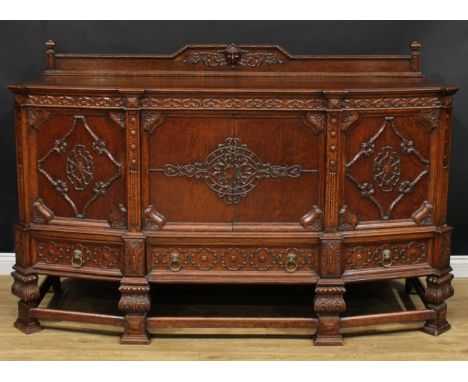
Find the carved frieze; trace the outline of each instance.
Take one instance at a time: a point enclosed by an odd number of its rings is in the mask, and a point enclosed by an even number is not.
[[[403,98],[397,97],[395,98],[386,97],[382,98],[351,98],[343,100],[343,108],[347,109],[372,108],[398,108],[421,107],[437,107],[441,106],[441,99],[437,97],[413,97]]]
[[[236,98],[226,97],[191,97],[187,98],[175,97],[160,97],[152,96],[150,97],[143,97],[141,103],[143,107],[154,109],[189,109],[228,110],[234,109],[249,110],[321,110],[325,108],[324,99],[314,98],[246,98],[240,97]]]
[[[72,106],[85,107],[89,106],[96,107],[125,107],[125,97],[85,96],[70,96],[62,95],[64,96],[42,95],[29,95],[26,100],[26,104],[42,106]]]

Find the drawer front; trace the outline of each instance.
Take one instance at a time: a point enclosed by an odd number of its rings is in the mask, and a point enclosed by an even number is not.
[[[117,275],[121,275],[121,270],[123,267],[123,261],[122,246],[117,244],[109,243],[91,243],[72,240],[38,239],[34,239],[33,243],[34,267],[38,268],[54,270],[65,270],[70,272]]]
[[[345,270],[358,270],[371,268],[378,269],[394,269],[403,266],[409,266],[421,264],[429,264],[431,240],[419,240],[413,241],[394,243],[389,243],[367,244],[347,246],[344,253],[344,258]]]
[[[318,251],[313,247],[248,247],[199,247],[161,246],[149,245],[148,251],[150,259],[150,267],[153,273],[163,272],[181,273],[188,272],[192,273],[247,272],[263,273],[268,272],[281,273],[286,275],[310,273],[314,272]]]

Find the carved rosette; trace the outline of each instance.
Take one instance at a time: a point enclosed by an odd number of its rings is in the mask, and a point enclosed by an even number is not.
[[[119,310],[121,310],[127,313],[144,313],[149,311],[151,306],[150,298],[149,294],[150,288],[148,285],[132,285],[122,284],[119,288],[121,295],[118,305]]]
[[[38,280],[38,276],[34,274],[26,275],[21,274],[17,271],[13,271],[11,275],[13,276],[14,282],[11,289],[11,292],[25,302],[31,302],[40,298],[40,291],[37,284]]]
[[[427,286],[425,296],[426,300],[426,304],[435,305],[439,305],[443,304],[445,300],[453,296],[454,292],[453,286],[451,284],[452,279],[454,278],[453,274],[449,273],[445,275],[440,277],[434,276],[428,276],[426,280],[427,282]]]
[[[346,309],[346,304],[344,300],[343,296],[346,292],[345,288],[341,286],[317,286],[315,290],[314,303],[314,310],[319,314],[330,314],[344,312]]]

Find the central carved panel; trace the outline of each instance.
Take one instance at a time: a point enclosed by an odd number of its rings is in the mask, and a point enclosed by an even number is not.
[[[295,178],[301,176],[304,170],[302,166],[296,164],[292,165],[276,165],[268,163],[264,163],[260,158],[236,137],[228,137],[224,143],[218,145],[218,148],[211,152],[204,161],[187,164],[165,164],[161,170],[156,169],[151,171],[162,171],[164,175],[171,177],[180,176],[193,178],[204,180],[209,187],[221,198],[228,204],[237,204],[264,179],[272,178],[287,177]]]
[[[401,163],[399,154],[394,150],[392,146],[384,146],[380,151],[374,159],[374,165],[373,169],[374,179],[376,183],[382,191],[387,192],[391,191],[398,182],[400,178],[401,172]]]

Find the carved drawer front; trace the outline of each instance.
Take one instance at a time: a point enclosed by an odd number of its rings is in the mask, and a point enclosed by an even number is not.
[[[438,110],[426,110],[403,114],[382,113],[372,114],[349,112],[344,113],[344,125],[346,146],[345,151],[346,160],[344,201],[340,217],[340,230],[353,229],[359,222],[399,219],[411,219],[419,225],[432,225],[433,205],[428,201],[429,195],[431,156],[431,147],[438,122]]]
[[[418,240],[414,241],[391,243],[385,243],[367,244],[347,246],[344,252],[344,262],[346,270],[357,270],[369,268],[373,268],[392,269],[404,266],[429,263],[430,240]]]
[[[121,275],[121,270],[123,267],[123,261],[122,248],[120,245],[111,243],[100,244],[74,241],[34,239],[34,250],[35,263],[34,267],[40,269],[58,269],[80,273],[85,273],[117,275]]]
[[[270,247],[171,247],[148,245],[151,273],[167,272],[178,273],[197,273],[218,272],[229,273],[252,272],[261,273],[272,272],[285,274],[310,273],[314,271],[316,262],[317,252],[316,248],[292,247],[275,248]]]
[[[28,124],[30,132],[33,158],[32,180],[37,183],[37,191],[33,194],[32,207],[32,220],[37,223],[49,223],[52,219],[97,220],[116,228],[126,228],[125,184],[123,170],[125,154],[124,113],[83,110],[65,111],[58,109],[38,109],[30,108],[28,112]]]
[[[201,114],[188,117],[182,115],[168,115],[164,118],[155,112],[143,114],[148,154],[148,183],[144,190],[144,208],[148,210],[144,223],[145,229],[161,229],[165,223],[200,223],[223,224],[229,227],[238,223],[294,223],[301,229],[301,218],[311,214],[318,219],[307,219],[303,226],[313,226],[318,230],[321,223],[319,174],[320,162],[320,144],[323,133],[324,116],[318,113],[308,118],[302,114],[273,117],[269,113],[256,116],[218,114],[207,116]]]

